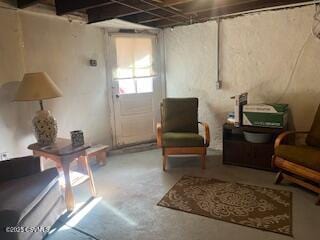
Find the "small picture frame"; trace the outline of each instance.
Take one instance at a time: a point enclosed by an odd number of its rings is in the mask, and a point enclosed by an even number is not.
[[[74,147],[78,147],[84,145],[84,135],[82,131],[80,130],[70,131],[71,136],[72,146]]]

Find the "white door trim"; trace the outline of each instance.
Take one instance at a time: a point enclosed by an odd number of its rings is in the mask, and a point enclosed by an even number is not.
[[[117,138],[116,125],[114,104],[113,89],[112,90],[113,84],[113,76],[112,72],[113,68],[113,60],[114,62],[113,55],[114,57],[113,51],[114,51],[111,38],[115,35],[119,35],[123,36],[127,35],[132,36],[132,34],[141,36],[152,35],[156,37],[156,45],[157,57],[156,61],[159,72],[158,76],[162,86],[159,93],[162,99],[165,94],[166,90],[165,76],[164,67],[163,65],[165,56],[164,55],[164,39],[162,30],[157,33],[126,33],[112,32],[108,32],[108,29],[105,29],[104,39],[106,44],[105,52],[106,58],[106,64],[107,90],[108,100],[110,112],[110,118],[112,137],[112,144],[114,147],[118,146],[117,142]],[[158,119],[161,116],[157,116]]]
[[[107,29],[105,29],[104,40],[106,44],[106,50],[105,54],[106,58],[106,63],[107,91],[107,95],[110,112],[110,118],[112,138],[112,146],[116,146],[116,133],[115,120],[114,107],[113,100],[112,81],[112,50],[111,37]]]

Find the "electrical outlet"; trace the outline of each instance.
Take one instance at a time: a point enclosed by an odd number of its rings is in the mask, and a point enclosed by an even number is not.
[[[9,159],[9,155],[8,152],[3,152],[1,153],[0,154],[0,161],[4,161]]]
[[[222,81],[217,81],[216,84],[216,89],[221,89],[222,87]]]

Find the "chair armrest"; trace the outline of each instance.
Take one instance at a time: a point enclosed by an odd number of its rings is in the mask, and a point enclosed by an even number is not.
[[[162,147],[162,128],[161,123],[157,123],[157,143],[158,147]]]
[[[307,134],[310,132],[304,131],[288,131],[284,132],[278,135],[278,136],[275,141],[274,148],[275,148],[281,145],[286,138],[290,135],[303,134]]]
[[[26,157],[16,158],[0,162],[0,182],[8,181],[14,179],[31,175],[35,174],[41,171],[40,164],[40,157],[28,156]]]
[[[209,146],[210,144],[210,131],[209,126],[208,124],[203,122],[199,122],[199,124],[203,126],[205,130],[205,146]]]

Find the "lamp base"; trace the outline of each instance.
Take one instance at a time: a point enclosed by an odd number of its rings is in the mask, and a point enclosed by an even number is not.
[[[38,111],[32,121],[33,125],[34,131],[35,136],[39,145],[44,146],[46,146],[54,143],[56,139],[57,135],[57,124],[56,119],[52,116],[50,112],[46,110],[40,110],[42,111]]]

